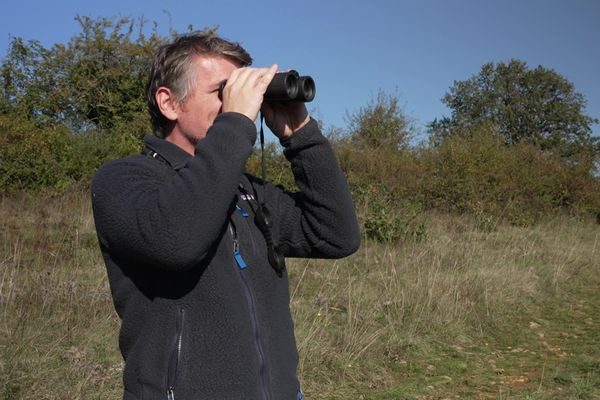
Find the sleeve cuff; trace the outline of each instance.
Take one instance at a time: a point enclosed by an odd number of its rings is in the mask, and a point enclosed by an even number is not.
[[[316,136],[320,135],[320,130],[317,121],[311,117],[309,122],[303,127],[292,134],[292,135],[280,138],[280,144],[286,148],[291,148],[301,146],[305,143],[309,141]]]
[[[252,147],[256,141],[257,133],[255,123],[245,115],[237,112],[226,112],[218,115],[215,119],[207,134],[223,129],[240,132],[240,135],[245,133],[249,140]],[[224,129],[223,123],[227,125]]]

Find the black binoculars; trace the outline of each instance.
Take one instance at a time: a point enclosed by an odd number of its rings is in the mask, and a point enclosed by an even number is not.
[[[296,70],[291,70],[287,72],[276,73],[273,79],[269,85],[264,95],[264,102],[270,103],[310,102],[314,99],[316,92],[316,88],[314,80],[309,76],[300,76]],[[222,93],[227,81],[223,81],[219,88],[219,94],[222,98]]]

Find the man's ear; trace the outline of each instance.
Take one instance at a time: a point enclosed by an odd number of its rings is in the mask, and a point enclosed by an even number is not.
[[[169,88],[165,87],[159,87],[156,91],[155,96],[156,102],[162,114],[168,119],[172,121],[177,120],[178,114],[178,110],[177,103],[174,96],[172,92]]]

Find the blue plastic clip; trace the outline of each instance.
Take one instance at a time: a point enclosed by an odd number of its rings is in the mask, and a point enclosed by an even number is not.
[[[234,249],[234,257],[240,269],[246,269],[247,267],[247,265],[240,252],[237,248],[235,251]]]
[[[250,217],[249,216],[249,214],[243,209],[238,205],[236,203],[236,207],[237,209],[244,218]]]

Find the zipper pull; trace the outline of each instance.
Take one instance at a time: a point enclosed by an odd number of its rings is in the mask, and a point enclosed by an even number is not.
[[[239,245],[237,240],[234,240],[234,249],[233,251],[234,257],[240,269],[246,269],[247,265],[241,254],[239,250]]]

